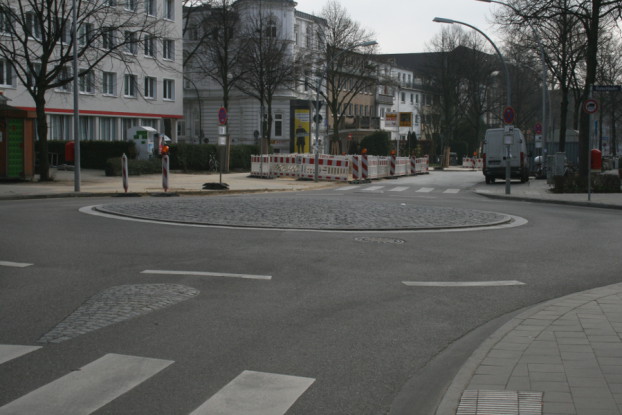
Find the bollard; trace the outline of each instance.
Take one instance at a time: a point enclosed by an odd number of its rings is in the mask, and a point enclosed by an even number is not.
[[[127,157],[124,153],[121,158],[122,170],[122,179],[123,187],[126,194],[128,190],[128,161]]]
[[[168,190],[169,186],[168,182],[169,168],[169,156],[165,154],[162,158],[162,186],[165,192]]]

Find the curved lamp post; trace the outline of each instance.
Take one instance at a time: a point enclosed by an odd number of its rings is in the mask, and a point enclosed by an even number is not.
[[[502,64],[504,70],[506,82],[506,101],[507,107],[511,107],[511,83],[508,69],[502,54],[492,40],[482,31],[476,27],[464,22],[440,17],[435,17],[432,22],[451,24],[458,24],[466,26],[476,31],[485,37],[495,50]],[[511,194],[510,185],[510,146],[508,143],[506,150],[506,179],[505,194]]]
[[[542,141],[543,151],[546,151],[545,143],[546,145],[546,133],[548,124],[546,121],[546,100],[548,92],[547,83],[546,54],[539,33],[529,20],[526,21],[533,33],[537,43],[540,54],[541,65],[542,93]],[[510,4],[497,0],[475,0],[481,2],[498,4],[509,8],[517,14],[521,14],[518,9]],[[545,156],[541,162],[542,162],[544,167]]]
[[[316,87],[316,102],[315,107],[316,111],[315,124],[315,129],[316,131],[314,148],[315,146],[314,175],[314,181],[318,183],[319,163],[319,130],[320,118],[319,114],[320,110],[320,91],[323,79],[327,78],[328,67],[330,63],[345,53],[353,50],[359,47],[363,47],[377,45],[377,41],[373,40],[372,41],[368,41],[357,43],[339,52],[325,63],[323,69],[318,77]]]

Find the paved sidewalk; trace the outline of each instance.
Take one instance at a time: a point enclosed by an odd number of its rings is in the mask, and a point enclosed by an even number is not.
[[[102,170],[81,169],[80,192],[75,192],[74,171],[52,169],[51,174],[54,180],[46,183],[37,181],[27,182],[0,183],[0,200],[5,199],[41,198],[48,197],[73,197],[119,195],[125,193],[121,177],[107,177]],[[229,185],[229,193],[234,192],[302,191],[334,186],[334,183],[327,182],[299,181],[291,178],[263,179],[249,177],[249,173],[231,173],[222,175],[222,183]],[[203,190],[203,184],[208,183],[220,183],[220,175],[215,173],[209,174],[187,174],[172,172],[169,175],[169,186],[168,193],[187,194],[207,194],[219,192],[218,190]],[[160,194],[164,192],[161,174],[148,174],[137,176],[128,176],[128,193],[135,194]]]
[[[484,342],[462,368],[454,380],[437,411],[437,415],[470,414],[542,414],[603,415],[622,414],[622,283],[574,294],[550,301],[524,312],[507,323]]]

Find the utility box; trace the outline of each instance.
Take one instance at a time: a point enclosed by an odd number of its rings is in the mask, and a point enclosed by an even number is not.
[[[8,99],[0,93],[0,178],[9,179],[16,179],[33,180],[35,173],[35,117],[34,113],[9,106],[7,103]]]
[[[136,159],[141,160],[147,160],[156,156],[154,150],[159,143],[160,135],[158,131],[151,127],[145,126],[136,126],[127,130],[128,141],[134,141],[137,154]]]

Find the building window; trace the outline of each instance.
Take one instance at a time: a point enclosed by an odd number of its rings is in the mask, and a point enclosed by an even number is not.
[[[25,29],[27,36],[31,37],[40,41],[41,37],[41,27],[40,22],[36,13],[32,12],[27,12],[25,17],[26,22]]]
[[[136,97],[137,79],[137,75],[127,74],[124,77],[124,96],[129,97]]]
[[[71,80],[73,79],[70,70],[66,67],[62,67],[59,72],[58,77],[59,81],[65,82],[54,89],[57,91],[62,92],[67,92],[71,91],[71,87],[72,83]]]
[[[11,64],[4,60],[0,60],[0,86],[4,86],[13,87],[14,85],[15,78],[13,73],[13,69]]]
[[[404,92],[402,92],[401,95],[401,103],[405,103],[406,99],[405,96],[406,96]]]
[[[84,46],[90,43],[92,40],[93,35],[94,31],[94,27],[92,23],[83,23],[80,27],[78,33],[78,43],[80,46]]]
[[[125,0],[125,9],[127,10],[136,11],[138,2],[138,0]]]
[[[102,93],[105,95],[116,96],[117,92],[116,87],[116,73],[112,72],[103,72],[102,81]]]
[[[152,77],[145,77],[144,90],[144,97],[147,99],[155,99],[156,97],[156,78]]]
[[[107,50],[111,50],[114,49],[116,43],[115,40],[115,32],[113,28],[109,27],[105,27],[103,28],[102,29],[102,47]]]
[[[156,4],[155,0],[145,0],[145,10],[147,15],[152,16],[156,16]]]
[[[306,47],[310,49],[311,48],[313,47],[313,29],[311,25],[308,25],[306,29]]]
[[[269,37],[276,38],[277,36],[277,26],[276,22],[272,19],[270,19],[267,23],[266,32],[266,36]]]
[[[103,117],[99,119],[100,131],[100,139],[107,141],[116,141],[118,136],[117,131],[117,118]]]
[[[145,126],[153,128],[156,130],[158,130],[158,120],[156,119],[146,119],[144,117],[141,121],[140,125],[143,126]]]
[[[174,60],[175,58],[174,41],[171,39],[164,39],[163,42],[163,49],[162,51],[163,59],[170,60]]]
[[[94,94],[94,75],[92,71],[88,71],[80,74],[78,81],[79,88],[79,92],[85,94]]]
[[[155,45],[156,41],[154,37],[151,35],[145,35],[144,42],[144,52],[145,56],[150,57],[155,57]]]
[[[163,99],[168,100],[175,100],[174,80],[169,79],[165,79],[163,82]]]
[[[164,16],[165,18],[170,20],[174,20],[175,16],[174,9],[174,1],[172,0],[164,0]]]
[[[125,31],[125,50],[127,53],[135,55],[137,52],[137,36],[135,32],[129,31]]]
[[[80,139],[85,140],[96,140],[95,129],[95,117],[83,116],[79,116],[79,129]]]
[[[274,117],[275,119],[274,131],[275,137],[282,137],[283,129],[283,114],[280,113],[276,113]]]
[[[12,33],[12,19],[9,13],[5,10],[4,10],[0,12],[0,33],[8,34]]]
[[[71,134],[72,117],[65,115],[50,115],[49,122],[49,140],[62,140],[66,141],[72,139]]]
[[[133,127],[138,125],[138,119],[134,118],[123,118],[121,123],[122,131],[121,129],[123,141],[128,139],[127,132],[129,129]]]
[[[414,102],[414,94],[410,94],[410,104],[413,104]]]

